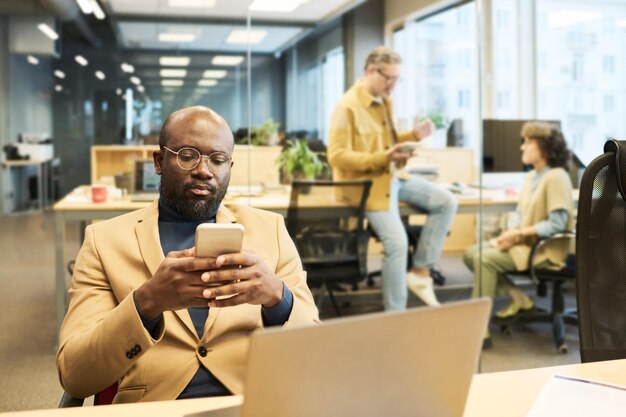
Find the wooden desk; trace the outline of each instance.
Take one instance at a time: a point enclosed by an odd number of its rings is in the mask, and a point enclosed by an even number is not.
[[[64,252],[64,246],[66,238],[66,222],[71,221],[88,221],[111,218],[147,206],[150,202],[131,202],[129,198],[109,201],[102,203],[92,203],[88,197],[89,187],[83,186],[77,188],[53,206],[55,217],[55,268],[56,296],[56,313],[57,335],[65,313],[66,303],[65,297],[67,289],[65,265],[67,261]],[[286,215],[289,202],[289,194],[285,192],[268,193],[259,197],[227,197],[225,201],[228,204],[237,204],[248,205]],[[517,196],[507,196],[500,190],[485,190],[483,194],[482,207],[483,212],[505,212],[514,210],[517,203]],[[470,198],[459,197],[458,213],[477,213],[481,207],[481,200],[474,196]],[[401,205],[401,211],[402,215],[421,214],[408,205]],[[330,207],[335,209],[341,206],[334,205]]]
[[[615,384],[626,385],[626,360],[611,361],[569,365],[475,375],[472,382],[465,410],[464,417],[524,417],[527,413],[548,379],[555,373],[586,378]]]
[[[16,412],[0,413],[1,417],[84,417],[126,417],[130,416],[137,417],[182,417],[188,414],[221,409],[228,407],[240,405],[243,400],[243,396],[229,396],[227,397],[220,397],[196,399],[189,399],[174,401],[162,401],[126,404],[99,406],[91,406],[71,408],[26,411]]]
[[[615,384],[626,385],[626,360],[612,361],[570,365],[474,375],[463,417],[525,417],[549,377],[555,373],[592,379]],[[180,417],[189,413],[213,410],[239,405],[244,399],[240,396],[156,402],[90,407],[26,411],[20,412],[2,413],[2,417],[63,417],[74,416],[97,417],[103,416],[120,417],[132,416],[139,417]]]

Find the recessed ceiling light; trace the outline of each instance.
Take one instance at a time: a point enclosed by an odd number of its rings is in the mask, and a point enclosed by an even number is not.
[[[59,37],[59,36],[51,27],[44,23],[42,23],[38,25],[38,29],[51,39],[56,41]]]
[[[105,75],[101,70],[100,72],[99,70],[95,72],[95,75],[98,79],[103,80],[105,79]]]
[[[63,88],[61,85],[55,85],[55,88],[54,86],[55,91],[60,92],[64,89]]]
[[[183,80],[179,80],[173,79],[175,80],[162,80],[161,83],[162,86],[170,86],[174,87],[181,86],[185,83],[184,82]]]
[[[141,80],[137,77],[136,76],[132,76],[131,78],[130,76],[130,80],[133,84],[137,85],[139,85],[141,84]]]
[[[187,74],[187,70],[183,69],[161,69],[160,72],[160,76],[163,77],[185,77]]]
[[[287,13],[292,12],[302,4],[307,2],[309,0],[255,0],[250,4],[249,9],[253,11],[274,12]]]
[[[87,66],[88,65],[88,61],[81,55],[76,55],[75,58],[76,62],[83,66]]]
[[[215,7],[216,0],[168,0],[168,7],[179,8],[211,8]]]
[[[143,93],[144,91],[145,93],[145,89],[142,85],[138,85],[140,86],[137,86],[137,89],[138,91]]]
[[[103,20],[106,16],[99,4],[97,0],[91,0],[91,6],[95,17],[99,20]]]
[[[237,30],[232,30],[226,40],[226,43],[233,44],[258,44],[267,36],[267,31],[263,30],[245,30],[235,29]]]
[[[192,42],[196,39],[196,35],[191,33],[159,33],[158,38],[159,42],[170,42],[181,43]]]
[[[242,61],[243,63],[244,57],[242,56],[238,56],[218,55],[213,58],[211,62],[213,65],[234,66],[239,65]]]
[[[65,73],[63,71],[59,70],[55,70],[54,73],[55,76],[61,79],[64,79],[65,77]]]
[[[39,63],[39,59],[38,59],[32,55],[28,55],[27,58],[27,62],[28,62],[33,65],[38,65]]]
[[[125,62],[124,61],[121,65],[121,68],[123,72],[128,73],[133,73],[135,69],[134,70],[134,66]]]
[[[122,92],[121,88],[117,88],[116,90],[116,94],[119,95],[123,94],[122,93]]]
[[[223,78],[227,75],[227,71],[225,70],[205,70],[203,73],[202,77],[204,78],[208,78],[217,79]]]
[[[208,87],[217,85],[217,80],[211,79],[202,79],[198,81],[198,86]]]
[[[159,64],[162,66],[188,66],[190,61],[190,57],[185,57],[179,56],[181,57],[174,56],[172,57],[164,56],[159,58]]]
[[[84,14],[89,14],[93,13],[93,9],[91,5],[91,1],[89,0],[76,0],[77,3],[81,10]]]

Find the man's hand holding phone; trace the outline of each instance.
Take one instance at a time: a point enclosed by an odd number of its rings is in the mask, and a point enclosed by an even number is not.
[[[208,301],[209,307],[227,307],[246,303],[258,305],[262,305],[267,308],[272,307],[281,301],[283,292],[283,283],[253,251],[245,251],[239,253],[235,253],[218,256],[215,262],[216,269],[204,272],[201,276],[201,280],[208,287],[203,290],[202,296]],[[222,285],[210,286],[211,283],[219,283]]]

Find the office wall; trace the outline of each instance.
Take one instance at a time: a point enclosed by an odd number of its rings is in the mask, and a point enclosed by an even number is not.
[[[345,35],[344,38],[344,46],[346,62],[346,87],[352,86],[355,80],[363,75],[363,66],[366,58],[369,52],[376,47],[384,44],[384,11],[385,3],[381,0],[375,0],[367,2],[348,13],[344,16],[343,25]]]

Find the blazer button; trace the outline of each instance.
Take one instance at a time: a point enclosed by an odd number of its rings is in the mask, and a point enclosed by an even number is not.
[[[128,351],[126,353],[126,357],[129,359],[131,359],[133,356],[132,352]]]
[[[207,356],[207,351],[206,347],[202,346],[201,345],[198,349],[198,354],[199,352],[200,356],[205,357]]]
[[[133,349],[132,348],[132,353],[136,355],[137,354],[142,350],[140,346],[139,345],[135,345]]]

